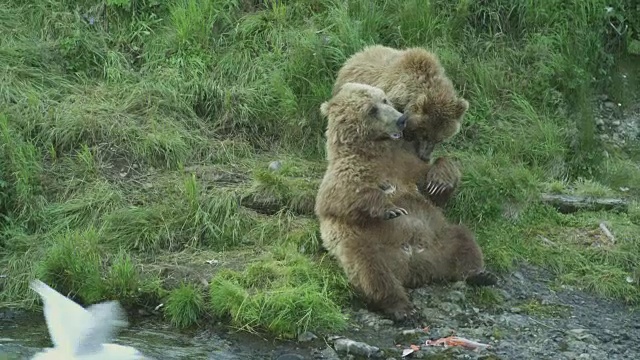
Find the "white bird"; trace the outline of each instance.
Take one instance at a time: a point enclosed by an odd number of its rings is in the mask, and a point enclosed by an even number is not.
[[[108,343],[114,336],[117,327],[127,326],[126,314],[117,301],[104,302],[90,306],[86,309],[69,299],[39,280],[31,281],[30,287],[41,296],[43,303],[43,310],[50,335],[54,346],[34,355],[31,360],[109,360],[113,359],[130,360],[137,360],[150,359],[132,347]]]

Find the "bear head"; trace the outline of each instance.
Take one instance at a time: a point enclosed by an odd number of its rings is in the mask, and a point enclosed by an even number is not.
[[[455,136],[460,130],[463,117],[469,107],[468,101],[463,98],[457,96],[449,79],[445,77],[440,77],[432,80],[425,91],[421,92],[405,107],[404,111],[408,118],[405,134],[405,139],[414,143],[418,156],[424,160],[429,160],[431,153],[437,145]]]
[[[388,99],[384,91],[379,88],[364,84],[351,82],[343,84],[331,99],[321,104],[320,108],[321,114],[327,118],[328,122],[326,133],[329,147],[333,149],[340,148],[347,148],[351,151],[369,151],[371,146],[382,141],[392,141],[401,139],[407,123],[407,116],[398,111]]]

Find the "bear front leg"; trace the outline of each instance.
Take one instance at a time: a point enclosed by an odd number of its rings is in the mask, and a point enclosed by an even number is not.
[[[339,257],[351,284],[361,293],[368,304],[373,308],[382,312],[396,321],[400,321],[415,313],[415,309],[411,303],[405,290],[389,262],[402,261],[385,247],[378,247],[367,240],[367,243],[362,243],[358,246],[343,249]]]
[[[393,204],[388,197],[390,191],[392,193],[396,190],[393,185],[386,183],[381,183],[377,188],[370,188],[358,189],[354,195],[356,197],[353,204],[354,208],[360,210],[360,212],[368,213],[369,216],[375,218],[381,218],[385,220],[390,220],[408,214],[407,210]]]
[[[461,180],[462,175],[458,167],[450,158],[439,157],[430,167],[425,178],[418,185],[419,190],[425,198],[429,199],[438,207],[443,208],[451,198],[455,192]]]
[[[431,155],[436,145],[435,143],[423,139],[419,139],[414,141],[415,150],[419,158],[423,161],[429,163],[431,159]]]

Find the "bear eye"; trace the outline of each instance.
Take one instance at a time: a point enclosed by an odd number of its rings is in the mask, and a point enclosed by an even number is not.
[[[386,98],[382,100],[383,105],[384,104],[388,104],[388,100]]]

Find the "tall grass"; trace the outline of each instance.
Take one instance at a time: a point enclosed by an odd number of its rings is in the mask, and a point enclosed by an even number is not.
[[[533,201],[542,189],[606,188],[609,194],[624,186],[637,198],[640,170],[630,153],[606,148],[596,137],[591,98],[605,91],[626,107],[633,105],[637,71],[624,81],[614,72],[635,60],[626,51],[630,42],[638,41],[638,10],[630,0],[512,1],[330,0],[276,1],[238,0],[176,0],[161,2],[138,0],[77,1],[55,0],[30,4],[7,0],[0,2],[0,166],[0,276],[0,302],[29,307],[36,298],[27,289],[28,280],[36,275],[85,303],[116,297],[130,306],[155,306],[166,298],[168,319],[181,328],[197,323],[204,314],[228,318],[235,327],[290,336],[304,329],[337,330],[346,324],[340,309],[351,299],[342,272],[322,254],[317,224],[312,214],[315,191],[324,169],[324,120],[318,115],[318,105],[329,97],[335,74],[347,57],[371,43],[400,47],[422,46],[437,52],[456,86],[471,103],[461,134],[441,150],[463,160],[464,185],[446,213],[475,227],[491,267],[508,270],[519,259],[556,269],[561,280],[630,301],[640,300],[640,292],[623,278],[640,266],[637,208],[627,215],[603,214],[562,215]],[[603,216],[625,240],[612,247],[590,247],[580,235],[597,227]],[[558,244],[551,249],[538,241],[542,235]],[[505,207],[516,207],[516,216],[505,218]],[[280,159],[281,169],[269,170],[269,162]],[[209,292],[198,287],[202,281],[209,283]]]

